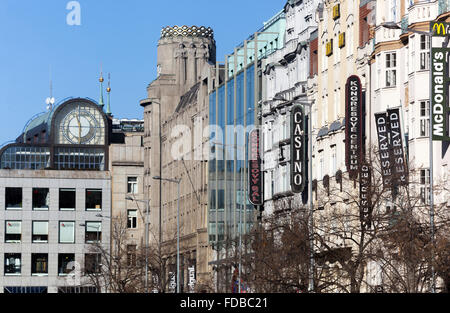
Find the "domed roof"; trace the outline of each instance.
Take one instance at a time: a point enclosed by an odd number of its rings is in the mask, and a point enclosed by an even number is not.
[[[55,105],[54,105],[50,111],[44,112],[37,114],[30,119],[27,123],[24,128],[21,136],[19,136],[18,140],[21,139],[25,142],[27,141],[27,135],[31,132],[34,134],[33,130],[37,130],[38,127],[40,132],[41,131],[45,130],[49,137],[51,130],[51,124],[53,116],[56,111],[61,104],[63,104],[69,100],[75,98],[69,97],[60,101]],[[86,99],[93,101],[97,104],[98,103],[94,100],[86,97]]]

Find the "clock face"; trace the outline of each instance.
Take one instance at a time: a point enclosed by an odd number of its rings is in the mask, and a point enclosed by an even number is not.
[[[92,145],[104,143],[104,129],[101,117],[96,110],[84,105],[77,105],[68,110],[62,118],[61,123],[59,139],[60,143],[67,144],[90,144]]]

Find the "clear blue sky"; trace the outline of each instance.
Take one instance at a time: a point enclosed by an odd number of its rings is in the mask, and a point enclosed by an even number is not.
[[[49,72],[51,67],[53,82],[53,94],[57,102],[67,97],[89,97],[98,100],[99,94],[98,76],[102,62],[104,73],[111,72],[112,87],[111,100],[112,111],[115,117],[126,118],[142,118],[143,111],[138,101],[146,97],[146,86],[156,77],[156,48],[162,27],[177,25],[209,26],[214,29],[217,48],[217,60],[222,61],[227,53],[261,27],[263,23],[282,9],[287,0],[125,0],[79,0],[81,7],[81,26],[69,26],[66,22],[68,0],[0,0],[0,145],[17,137],[22,131],[24,126],[33,115],[45,111],[45,100],[49,95]]]

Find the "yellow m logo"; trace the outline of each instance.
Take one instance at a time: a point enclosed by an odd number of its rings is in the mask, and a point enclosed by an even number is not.
[[[437,35],[441,35],[441,31],[442,33],[442,35],[446,35],[446,31],[445,27],[443,23],[435,23],[433,27],[433,33],[434,31]]]

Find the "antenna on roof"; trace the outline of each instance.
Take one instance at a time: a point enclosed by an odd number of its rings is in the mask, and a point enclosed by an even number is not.
[[[55,102],[55,98],[52,95],[52,78],[51,71],[51,67],[50,65],[49,71],[50,93],[50,95],[46,100],[47,107],[45,108],[49,111],[51,111]]]

